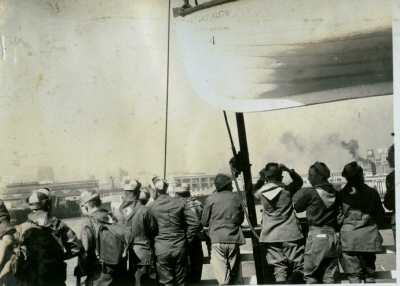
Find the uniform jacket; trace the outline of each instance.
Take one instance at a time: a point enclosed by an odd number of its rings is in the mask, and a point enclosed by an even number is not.
[[[169,252],[186,247],[188,242],[191,243],[194,237],[200,228],[200,223],[197,218],[195,213],[188,207],[185,200],[167,195],[168,194],[160,194],[158,198],[154,202],[150,208],[151,213],[153,213],[158,225],[158,233],[155,238],[155,252],[157,256]]]
[[[106,223],[116,223],[117,219],[108,211],[104,209],[100,209],[88,215],[86,219],[82,224],[81,231],[81,239],[84,249],[84,254],[79,257],[79,264],[83,272],[83,276],[87,275],[86,285],[119,285],[118,279],[125,280],[124,276],[126,269],[126,262],[116,266],[112,266],[105,265],[103,271],[96,255],[96,231],[92,219],[94,219]]]
[[[25,265],[23,276],[19,277],[19,283],[27,282],[27,285],[65,285],[66,275],[66,264],[63,260],[76,256],[82,251],[82,246],[74,232],[64,223],[58,219],[51,216],[47,211],[39,210],[28,215],[28,221],[16,227],[17,233],[14,235],[19,243],[26,246],[28,255]]]
[[[132,200],[125,202],[125,199],[117,211],[115,215],[119,223],[128,227],[131,227],[133,236],[133,247],[134,253],[132,253],[133,257],[129,257],[132,263],[139,265],[153,265],[153,252],[154,238],[157,232],[157,223],[154,217],[146,206],[142,205],[139,200]]]
[[[378,225],[384,224],[385,220],[385,212],[383,208],[379,194],[376,190],[363,183],[359,183],[358,185],[352,185],[348,183],[340,192],[340,196],[343,203],[343,208],[344,218],[343,225],[341,232],[342,247],[343,251],[368,252],[377,252],[382,251],[382,239],[378,231]]]
[[[305,190],[303,194],[294,205],[295,210],[298,212],[306,211],[306,215],[308,226],[322,227],[326,226],[331,227],[338,231],[343,220],[343,215],[341,202],[338,193],[330,183],[326,180],[322,180],[313,187]]]
[[[392,214],[392,220],[391,222],[395,229],[396,220],[395,207],[395,174],[393,170],[391,173],[387,175],[386,180],[386,193],[384,199],[384,206],[389,210],[393,211]]]
[[[245,244],[245,241],[241,226],[244,220],[244,213],[239,198],[229,190],[224,190],[211,194],[206,200],[202,217],[202,225],[206,227],[209,226],[209,231],[208,233],[212,243],[227,243],[240,245]]]
[[[20,235],[28,229],[33,226],[38,226],[47,227],[51,229],[54,236],[57,240],[61,247],[65,250],[64,254],[61,259],[64,260],[69,259],[78,255],[83,251],[83,247],[74,231],[70,227],[60,220],[55,217],[51,216],[49,212],[41,210],[33,212],[28,215],[28,221],[16,227],[17,232],[16,237],[18,241],[20,236]]]
[[[295,172],[293,171],[289,173],[293,181],[288,186],[280,182],[268,182],[265,186],[258,190],[255,196],[260,199],[263,206],[263,212],[262,227],[260,237],[260,242],[280,242],[297,240],[303,238],[301,228],[292,205],[292,196],[303,186],[303,179]]]
[[[186,198],[186,202],[188,207],[195,213],[200,223],[202,216],[202,215],[204,208],[201,202],[197,200],[193,197],[188,197],[190,198]]]

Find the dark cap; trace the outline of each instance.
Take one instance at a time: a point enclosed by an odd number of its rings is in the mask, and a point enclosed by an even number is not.
[[[174,188],[175,193],[182,194],[191,192],[190,191],[190,186],[184,183],[184,184],[181,185]]]
[[[278,163],[268,163],[265,167],[263,173],[266,177],[275,176],[282,176],[282,172],[279,168],[279,167]]]
[[[81,193],[80,198],[77,202],[80,207],[81,207],[86,203],[92,200],[97,197],[99,197],[99,193],[97,191],[93,190],[88,190]]]
[[[220,190],[231,182],[232,182],[232,177],[228,175],[222,174],[217,174],[216,178],[215,176],[214,184],[218,192]]]
[[[362,167],[358,165],[359,164],[355,161],[352,162],[345,165],[343,170],[342,172],[342,176],[347,179],[349,179],[353,177],[361,168],[362,171]]]
[[[311,166],[315,167],[324,179],[328,179],[330,176],[330,171],[326,164],[322,162],[318,162],[318,161],[313,165]]]
[[[140,189],[142,185],[139,181],[135,180],[130,180],[129,182],[124,185],[124,191],[135,191],[140,190]]]

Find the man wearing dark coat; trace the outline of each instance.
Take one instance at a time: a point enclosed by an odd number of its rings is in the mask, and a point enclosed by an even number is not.
[[[303,181],[300,175],[293,170],[291,170],[282,164],[272,163],[268,163],[262,175],[266,179],[267,184],[260,188],[255,195],[261,202],[263,206],[263,213],[261,233],[259,241],[265,245],[267,253],[267,258],[268,264],[274,267],[275,282],[279,283],[286,282],[292,272],[296,272],[302,276],[303,271],[304,253],[304,243],[303,236],[299,222],[292,205],[292,196],[303,186]],[[282,171],[288,172],[293,181],[289,185],[282,184]]]
[[[22,245],[26,246],[28,255],[27,256],[25,273],[24,277],[18,278],[19,282],[25,282],[29,285],[64,285],[67,277],[67,265],[64,261],[77,256],[84,250],[74,231],[63,222],[51,215],[52,206],[50,195],[50,190],[46,188],[42,188],[33,191],[26,200],[32,212],[28,216],[28,220],[24,223],[15,227],[17,232],[16,235],[17,241]]]
[[[206,200],[202,217],[202,225],[209,228],[208,234],[211,240],[212,247],[211,254],[211,263],[216,277],[220,285],[239,285],[243,284],[241,266],[239,246],[246,243],[241,229],[241,225],[244,220],[244,212],[240,200],[237,195],[233,194],[232,178],[224,174],[218,174],[214,181],[216,192],[209,196]]]
[[[340,232],[343,252],[342,256],[341,263],[345,272],[348,276],[350,283],[360,283],[363,279],[367,283],[374,283],[375,265],[376,257],[375,253],[382,251],[382,238],[377,228],[385,223],[385,213],[378,191],[364,183],[363,169],[356,162],[352,162],[344,166],[342,175],[348,182],[340,192],[340,197],[343,203],[343,212],[344,216],[343,225]]]
[[[187,205],[185,201],[179,198],[172,197],[167,193],[168,183],[160,177],[156,177],[151,180],[150,187],[156,191],[156,199],[149,209],[156,219],[158,226],[158,233],[155,238],[155,252],[157,259],[157,270],[159,277],[159,282],[164,285],[170,286],[177,284],[180,286],[186,285],[188,247],[192,242],[197,233],[200,228],[200,224],[195,214]]]
[[[193,239],[192,244],[188,245],[189,259],[188,283],[196,283],[200,282],[202,273],[203,265],[203,253],[201,239],[198,233]],[[181,185],[176,187],[175,186],[174,191],[177,197],[184,199],[189,209],[193,211],[200,223],[203,211],[203,204],[191,196],[189,187],[186,183]],[[202,227],[198,229],[200,233]]]
[[[387,175],[386,180],[386,192],[384,198],[384,205],[387,209],[392,211],[391,223],[393,232],[394,242],[395,248],[396,246],[396,222],[395,199],[395,169],[394,171],[395,165],[395,153],[394,144],[389,148],[388,153],[387,160],[389,164],[390,167],[393,168],[392,172]]]
[[[110,265],[102,263],[98,256],[98,249],[112,247],[115,245],[101,245],[105,242],[98,239],[98,235],[101,225],[105,224],[115,226],[117,222],[117,220],[113,214],[105,209],[101,208],[101,201],[98,193],[93,190],[89,190],[82,193],[78,203],[81,208],[83,215],[86,216],[86,220],[81,224],[81,239],[84,249],[84,253],[78,258],[81,274],[83,276],[88,276],[84,285],[93,286],[107,285],[124,286],[128,285],[127,278],[126,259],[122,259],[117,265]],[[119,239],[126,241],[126,244],[130,244],[131,238],[131,231],[127,228],[125,233],[119,233],[118,235]],[[118,252],[114,254],[118,257]],[[116,249],[115,251],[120,251]]]
[[[125,196],[119,208],[115,213],[115,216],[120,224],[130,227],[132,231],[133,243],[132,247],[129,250],[129,265],[128,278],[132,285],[140,286],[141,285],[154,285],[156,282],[156,272],[153,245],[154,247],[154,238],[157,233],[157,223],[154,217],[146,206],[142,204],[140,200],[141,188],[141,183],[135,180],[131,180],[129,183],[124,185]]]
[[[340,282],[338,276],[339,270],[338,261],[340,246],[340,239],[337,233],[343,218],[342,210],[342,206],[336,190],[328,181],[331,172],[324,162],[317,162],[313,165],[309,167],[308,178],[313,188],[307,189],[294,205],[294,209],[298,212],[306,211],[306,216],[309,228],[309,232],[306,242],[304,257],[304,278],[308,284],[323,283],[331,284]]]

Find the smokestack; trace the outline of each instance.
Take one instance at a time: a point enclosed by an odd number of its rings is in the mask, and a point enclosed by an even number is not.
[[[376,169],[376,164],[372,161],[370,161],[371,168],[373,176],[374,174],[375,176],[377,172]]]

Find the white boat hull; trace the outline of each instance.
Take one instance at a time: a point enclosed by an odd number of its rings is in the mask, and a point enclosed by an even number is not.
[[[362,0],[346,1],[323,1],[301,0],[284,1],[276,0],[237,0],[173,18],[187,74],[197,94],[216,107],[237,112],[262,111],[279,109],[361,97],[393,94],[392,22],[391,1],[366,1]]]

